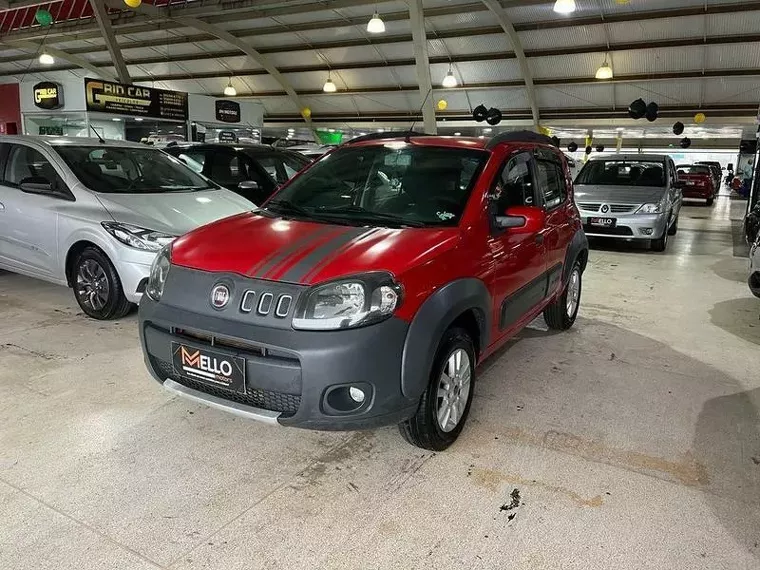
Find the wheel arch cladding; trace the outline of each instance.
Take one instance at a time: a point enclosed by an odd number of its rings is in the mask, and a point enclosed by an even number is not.
[[[491,297],[486,286],[480,279],[466,278],[451,282],[435,291],[420,307],[410,325],[405,341],[402,358],[401,388],[405,398],[418,399],[428,385],[430,372],[440,340],[447,329],[453,324],[457,323],[467,329],[475,324],[477,328],[475,342],[476,357],[489,343],[489,333],[491,329],[492,307]]]
[[[570,272],[576,261],[581,261],[581,272],[585,271],[588,259],[588,240],[583,230],[579,229],[574,235],[567,249],[563,272],[563,283],[567,283],[570,275]]]

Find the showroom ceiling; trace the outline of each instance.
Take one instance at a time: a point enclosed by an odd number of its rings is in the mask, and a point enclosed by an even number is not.
[[[269,120],[291,121],[299,117],[299,108],[310,107],[314,120],[407,120],[419,112],[421,100],[408,2],[351,0],[257,2],[252,0],[168,2],[160,0],[131,11],[119,0],[107,0],[106,22],[98,22],[89,0],[64,0],[43,4],[21,0],[0,0],[0,82],[93,76],[95,70],[107,77],[129,76],[130,81],[171,89],[219,96],[231,82],[239,96],[254,97],[264,105]],[[457,0],[423,0],[424,20],[434,101],[445,99],[448,107],[437,115],[454,120],[463,118],[480,102],[501,109],[507,119],[531,120],[531,100],[516,52],[524,51],[533,86],[534,99],[542,120],[625,117],[628,104],[639,97],[660,104],[663,116],[682,116],[703,109],[711,116],[755,116],[760,95],[760,0],[577,0],[577,12],[566,17],[552,11],[552,1],[519,0],[496,2]],[[520,46],[514,46],[489,4],[495,5],[514,27]],[[376,7],[387,28],[384,34],[368,34],[366,26]],[[33,20],[38,7],[49,9],[57,21],[45,29]],[[596,80],[595,74],[606,58],[615,73],[612,80]],[[103,25],[114,34],[117,52],[113,58],[104,38]],[[43,49],[55,56],[55,64],[43,67],[36,59]],[[440,85],[450,68],[457,80],[457,87],[445,89]],[[328,74],[337,86],[337,93],[322,92]],[[113,63],[122,57],[126,66],[120,70]]]

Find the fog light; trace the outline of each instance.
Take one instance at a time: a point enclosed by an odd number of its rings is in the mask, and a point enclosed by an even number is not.
[[[653,233],[653,228],[641,228],[640,230],[642,234],[647,235],[652,235]]]
[[[358,388],[352,386],[349,390],[349,394],[352,400],[358,403],[362,403],[365,399],[365,393]]]

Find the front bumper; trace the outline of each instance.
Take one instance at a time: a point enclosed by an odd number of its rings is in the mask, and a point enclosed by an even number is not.
[[[145,295],[140,303],[139,318],[139,333],[147,367],[156,380],[173,393],[246,418],[295,427],[326,430],[356,430],[400,423],[415,413],[419,401],[406,398],[401,391],[402,354],[409,326],[402,320],[394,318],[363,328],[341,331],[301,331],[250,324],[206,314],[201,314],[154,301]],[[246,363],[246,395],[183,378],[173,369],[171,345],[173,341],[209,349],[230,356],[243,357]],[[347,393],[348,386],[360,387],[366,394],[364,402],[359,405],[340,395]],[[346,410],[346,404],[355,408]]]
[[[113,261],[120,278],[123,290],[126,297],[131,303],[139,303],[150,273],[150,269],[157,252],[152,252],[134,249],[124,245],[119,244],[116,249]]]
[[[660,238],[667,229],[668,218],[666,214],[638,214],[618,215],[612,214],[606,215],[583,211],[581,212],[585,234],[589,237],[602,237],[632,240],[648,240]],[[588,223],[590,217],[596,217],[615,218],[616,224],[614,228],[607,228],[592,226]]]

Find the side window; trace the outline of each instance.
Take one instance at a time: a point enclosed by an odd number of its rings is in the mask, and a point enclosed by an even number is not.
[[[564,202],[567,196],[564,177],[560,167],[557,163],[543,160],[536,160],[536,168],[537,182],[539,191],[543,193],[545,207],[549,210],[558,206]]]
[[[54,187],[63,188],[63,182],[50,162],[38,151],[30,147],[19,145],[13,145],[10,150],[7,160],[4,176],[5,183],[11,186],[18,186],[24,180],[30,178],[42,179],[43,181],[51,183]]]
[[[499,176],[493,194],[497,214],[501,215],[507,208],[517,206],[531,206],[535,204],[533,177],[531,172],[529,160],[525,160],[525,153],[521,153],[508,159]]]

